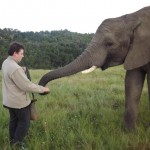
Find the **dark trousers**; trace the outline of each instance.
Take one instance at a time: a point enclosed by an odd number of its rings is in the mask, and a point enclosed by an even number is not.
[[[14,144],[18,142],[22,142],[27,133],[29,129],[30,123],[30,110],[28,105],[27,107],[19,109],[9,108],[10,119],[9,126],[9,132],[10,140],[11,144]]]

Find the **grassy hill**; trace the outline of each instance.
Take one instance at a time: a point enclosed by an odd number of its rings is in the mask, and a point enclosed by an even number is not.
[[[139,111],[136,130],[135,132],[125,132],[122,127],[124,110],[124,80],[125,72],[122,66],[111,68],[105,71],[102,71],[98,69],[90,74],[84,75],[80,73],[67,77],[52,81],[47,86],[51,88],[51,93],[45,96],[35,95],[38,100],[36,104],[38,110],[39,118],[37,121],[31,121],[30,129],[25,141],[31,150],[146,150],[150,149],[150,110],[146,82],[144,87],[139,107]],[[0,120],[1,124],[0,133],[0,147],[4,150],[9,150],[8,139],[8,111],[2,107],[2,103],[0,104]],[[42,75],[46,73],[49,70],[31,70],[32,80],[37,83]],[[0,74],[0,83],[1,81],[1,72]],[[2,95],[0,90],[0,96]]]

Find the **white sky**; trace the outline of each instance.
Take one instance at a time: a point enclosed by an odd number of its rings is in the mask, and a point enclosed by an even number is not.
[[[0,0],[0,29],[7,28],[17,29],[23,32],[26,31],[44,31],[62,30],[66,29],[73,32],[84,33],[94,33],[103,20],[109,18],[114,17],[118,17],[128,13],[131,13],[140,9],[146,6],[150,5],[150,0]]]

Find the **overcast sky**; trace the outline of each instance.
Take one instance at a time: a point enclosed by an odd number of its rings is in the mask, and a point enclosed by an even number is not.
[[[1,0],[0,6],[0,29],[7,28],[17,29],[23,32],[26,31],[42,31],[62,30],[66,29],[73,32],[84,33],[94,33],[103,20],[108,18],[117,17],[136,11],[142,8],[150,5],[150,1],[148,0],[110,0]]]

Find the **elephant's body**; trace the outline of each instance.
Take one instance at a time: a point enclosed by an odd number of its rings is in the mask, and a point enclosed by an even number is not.
[[[59,78],[71,75],[89,68],[93,66],[99,67],[103,70],[113,66],[119,65],[124,63],[125,69],[127,70],[125,80],[125,120],[125,126],[130,129],[134,128],[135,126],[137,115],[137,108],[140,98],[145,78],[147,73],[147,77],[149,93],[150,95],[150,7],[146,7],[132,14],[128,14],[117,18],[113,18],[105,20],[102,23],[98,28],[92,40],[88,46],[82,54],[69,64],[63,67],[50,72],[44,75],[40,80],[39,84],[44,86],[50,81]]]

